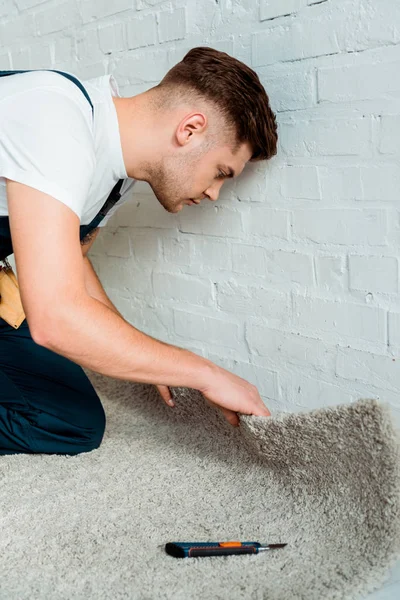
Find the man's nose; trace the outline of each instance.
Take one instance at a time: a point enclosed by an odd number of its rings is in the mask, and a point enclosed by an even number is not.
[[[220,190],[224,182],[220,182],[222,183],[216,183],[205,191],[205,195],[211,200],[215,201],[218,199]]]

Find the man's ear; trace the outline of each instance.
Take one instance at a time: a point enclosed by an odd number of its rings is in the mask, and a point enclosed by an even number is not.
[[[200,133],[204,132],[207,127],[208,120],[205,114],[200,112],[192,112],[185,116],[178,125],[176,131],[175,135],[177,140],[180,145],[186,145],[189,140],[190,142],[194,133],[200,134]]]

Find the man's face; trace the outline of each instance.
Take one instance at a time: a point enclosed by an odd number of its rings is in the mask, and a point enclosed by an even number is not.
[[[225,180],[229,179],[230,169],[232,169],[236,178],[242,172],[247,162],[251,157],[252,153],[249,146],[246,142],[239,149],[236,154],[232,154],[231,148],[227,146],[215,147],[205,153],[199,147],[187,154],[177,154],[164,158],[158,166],[152,171],[149,183],[154,193],[161,204],[169,213],[176,213],[181,211],[185,204],[191,206],[191,199],[197,202],[204,201],[217,201],[220,190]]]

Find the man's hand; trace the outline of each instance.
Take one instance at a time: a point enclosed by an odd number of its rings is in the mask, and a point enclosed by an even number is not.
[[[237,413],[248,414],[258,416],[271,416],[270,412],[264,403],[255,385],[223,368],[213,364],[215,370],[213,375],[209,377],[206,385],[199,390],[210,405],[218,408],[223,414],[228,422],[235,427],[239,426],[239,418]]]

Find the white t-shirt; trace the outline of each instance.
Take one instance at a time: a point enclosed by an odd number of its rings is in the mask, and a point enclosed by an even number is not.
[[[77,85],[62,75],[48,71],[36,71],[0,77],[0,216],[8,216],[8,210],[5,177],[33,187],[48,194],[69,207],[79,216],[81,225],[89,224],[102,207],[115,184],[120,178],[125,180],[120,191],[121,197],[98,225],[103,227],[117,209],[131,197],[130,191],[136,180],[128,177],[123,159],[117,114],[111,96],[120,96],[117,84],[112,75],[106,75],[88,80],[80,80],[90,97],[94,108],[94,118],[89,102]]]

